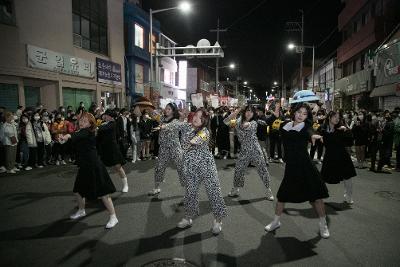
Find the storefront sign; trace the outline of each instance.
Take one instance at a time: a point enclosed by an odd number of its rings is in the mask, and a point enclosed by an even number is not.
[[[400,42],[398,42],[388,46],[384,49],[377,52],[377,58],[376,81],[376,85],[377,87],[388,84],[392,84],[400,82]]]
[[[193,106],[194,106],[198,107],[196,108],[203,107],[203,97],[202,93],[198,93],[196,94],[192,94],[191,97],[192,102]]]
[[[92,78],[94,77],[94,63],[86,60],[68,55],[63,54],[42,48],[30,45],[27,45],[28,63],[29,67],[35,68],[62,73],[70,75]]]
[[[109,84],[122,85],[121,74],[121,65],[110,61],[104,60],[100,58],[96,58],[97,76],[97,81],[103,83]]]

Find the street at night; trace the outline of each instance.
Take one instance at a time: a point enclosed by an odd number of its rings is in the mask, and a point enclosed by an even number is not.
[[[234,160],[217,160],[221,188],[228,208],[228,217],[224,220],[223,231],[218,237],[211,234],[212,217],[205,192],[201,189],[200,215],[194,222],[191,229],[179,230],[176,225],[183,215],[183,207],[178,206],[183,194],[176,177],[176,169],[167,168],[166,181],[158,198],[152,198],[146,195],[153,185],[153,161],[130,164],[127,169],[131,190],[126,195],[118,191],[112,195],[120,222],[113,230],[105,230],[103,224],[108,220],[100,201],[88,202],[87,212],[88,216],[78,221],[68,219],[76,204],[71,190],[76,172],[76,166],[52,167],[47,170],[37,170],[28,174],[1,178],[1,204],[2,222],[0,230],[0,257],[4,266],[140,266],[156,260],[177,258],[184,259],[197,266],[395,266],[400,259],[396,249],[400,244],[399,236],[400,208],[400,174],[377,174],[361,169],[354,181],[354,204],[350,206],[343,203],[343,185],[328,186],[330,197],[325,201],[331,237],[325,241],[318,235],[318,217],[308,203],[288,205],[282,219],[282,226],[274,233],[267,233],[263,228],[273,217],[273,203],[266,200],[264,189],[254,167],[247,170],[245,187],[238,198],[228,198],[227,194],[232,186]],[[272,189],[275,193],[283,176],[283,165],[271,162],[269,170],[272,176]],[[114,173],[113,180],[118,189],[120,182]]]
[[[14,267],[83,266],[183,267],[346,266],[400,266],[400,0],[62,0],[0,0],[0,241],[0,266]]]

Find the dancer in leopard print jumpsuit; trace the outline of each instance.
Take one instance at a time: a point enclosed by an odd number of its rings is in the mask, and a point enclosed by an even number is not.
[[[180,183],[183,188],[184,184],[184,178],[181,161],[182,157],[182,150],[179,138],[179,134],[180,130],[181,122],[179,122],[179,114],[178,109],[175,103],[168,103],[164,111],[165,116],[163,120],[162,125],[158,130],[160,130],[159,139],[160,148],[158,158],[155,169],[155,173],[154,178],[155,186],[153,190],[149,192],[149,195],[156,195],[161,192],[160,185],[164,180],[165,169],[166,169],[168,162],[173,161],[177,169]]]
[[[241,149],[237,160],[236,161],[233,185],[234,186],[229,194],[230,197],[234,197],[239,195],[239,188],[244,187],[244,178],[245,170],[251,162],[257,167],[258,173],[267,190],[266,193],[268,200],[273,201],[274,199],[270,186],[270,176],[267,167],[266,161],[256,135],[257,129],[256,113],[255,108],[251,106],[248,106],[243,109],[241,116],[237,121],[236,125],[237,135],[241,145]],[[240,109],[238,109],[224,120],[224,124],[229,124],[232,119],[235,118],[240,111]],[[276,118],[273,116],[265,123],[270,123]],[[275,113],[279,114],[279,104],[276,107]]]
[[[203,109],[198,109],[193,118],[192,125],[185,123],[181,124],[182,133],[183,163],[186,182],[186,191],[184,199],[185,211],[185,216],[178,224],[178,228],[184,228],[192,225],[192,219],[199,214],[199,195],[200,184],[204,183],[212,211],[215,218],[212,228],[213,234],[219,234],[222,230],[222,219],[227,215],[226,206],[221,193],[220,184],[217,173],[217,170],[214,158],[209,149],[208,145],[210,134],[207,128],[209,118],[207,112]]]

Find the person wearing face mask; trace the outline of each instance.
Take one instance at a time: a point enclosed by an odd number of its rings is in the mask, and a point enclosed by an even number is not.
[[[354,139],[356,153],[357,163],[358,164],[354,167],[362,169],[366,168],[365,163],[366,146],[368,143],[368,126],[366,122],[366,116],[365,112],[359,112],[358,116],[357,116],[355,124],[353,127],[352,131]]]
[[[51,125],[48,112],[46,111],[45,111],[41,113],[41,118],[40,122],[42,127],[43,135],[44,148],[43,163],[44,166],[48,165],[51,159],[52,149],[52,139],[51,135],[50,130],[49,131]]]
[[[53,149],[53,154],[55,162],[57,166],[61,164],[66,165],[66,163],[64,159],[65,151],[65,141],[59,138],[63,135],[67,134],[68,130],[63,116],[59,112],[56,116],[56,118],[51,127],[51,130],[53,137],[54,144]]]
[[[77,117],[74,112],[70,112],[69,116],[65,122],[67,126],[67,133],[70,134],[74,133],[77,129]],[[65,153],[66,157],[69,156],[69,157],[68,161],[71,163],[74,162],[75,158],[75,153],[73,149],[72,143],[69,141],[65,143]]]
[[[15,174],[19,169],[15,165],[16,159],[17,145],[19,141],[18,138],[18,134],[16,126],[14,120],[14,115],[10,112],[5,112],[5,121],[2,128],[3,136],[4,134],[2,141],[4,146],[5,156],[5,166],[7,173],[11,174]]]
[[[33,113],[30,117],[30,120],[27,122],[26,127],[26,135],[27,141],[29,148],[29,156],[28,165],[30,169],[35,168],[33,167],[37,166],[37,161],[38,157],[37,152],[38,148],[37,147],[37,142],[34,129],[33,127],[33,123],[34,119],[33,118]]]
[[[130,133],[131,121],[130,123],[129,116],[129,112],[124,108],[120,110],[120,115],[116,120],[116,136],[120,151],[125,160],[127,156],[127,152],[131,142]]]
[[[320,141],[322,140],[316,140],[314,144],[311,145],[310,152],[310,156],[313,161],[314,159],[315,153],[317,150],[317,160],[315,161],[317,164],[321,164],[322,163],[321,160],[323,152],[323,143]],[[325,117],[322,112],[318,112],[316,117],[314,118],[313,127],[314,133],[320,135],[322,134],[321,129],[322,131],[322,127]]]
[[[20,156],[20,168],[23,168],[28,171],[32,169],[29,165],[30,148],[28,143],[27,130],[27,125],[30,124],[28,116],[26,114],[22,114],[20,118],[18,129],[19,136],[18,136],[20,147],[19,155],[17,156]],[[31,138],[31,143],[33,142]]]
[[[149,115],[148,111],[143,111],[143,114],[139,123],[140,134],[140,138],[142,142],[142,159],[145,160],[150,157],[150,149],[152,130],[153,124]]]
[[[390,172],[382,169],[386,164],[389,168],[390,167],[391,161],[390,159],[392,155],[393,144],[394,132],[394,124],[391,116],[389,112],[385,113],[381,120],[383,125],[382,130],[382,137],[379,146],[379,160],[377,168],[377,172],[379,173],[383,173],[390,174]]]
[[[45,143],[45,127],[47,128],[44,123],[40,120],[40,116],[38,112],[37,112],[33,114],[33,120],[32,125],[37,144],[37,161],[35,165],[35,166],[39,168],[43,168],[44,164]]]

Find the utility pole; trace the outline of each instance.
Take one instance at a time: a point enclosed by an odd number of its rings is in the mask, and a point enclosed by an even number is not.
[[[301,49],[300,58],[300,77],[301,87],[302,91],[304,89],[303,74],[303,62],[304,44],[304,39],[303,41],[304,35],[304,14],[303,10],[300,10],[301,14],[302,14],[301,29]]]
[[[216,77],[215,82],[216,88],[216,93],[218,93],[219,74],[219,58],[216,58],[216,69],[215,67],[216,73]],[[218,17],[217,24],[217,29],[213,29],[209,31],[212,32],[216,32],[217,34],[217,42],[220,46],[219,41],[220,32],[225,32],[228,30],[226,29],[220,29],[219,19]]]

